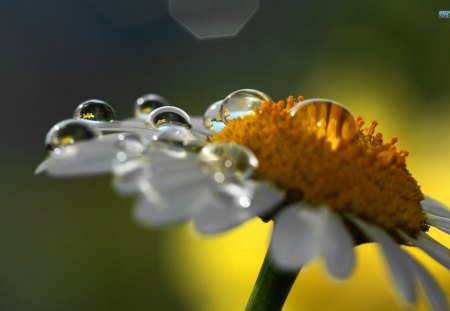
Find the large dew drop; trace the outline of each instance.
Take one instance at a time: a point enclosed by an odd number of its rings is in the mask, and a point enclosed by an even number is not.
[[[254,174],[258,166],[258,161],[252,152],[247,148],[241,145],[234,143],[210,143],[201,149],[196,159],[202,170],[214,176],[215,181],[219,183],[230,180],[242,180],[249,177]]]
[[[241,89],[230,94],[224,99],[222,104],[220,113],[221,119],[224,123],[228,123],[230,120],[234,119],[253,113],[254,109],[261,107],[264,102],[272,102],[271,98],[267,95],[257,90],[249,89]]]
[[[165,106],[156,109],[150,113],[148,117],[145,122],[146,126],[152,129],[164,130],[178,128],[189,129],[191,128],[191,124],[189,115],[184,111],[176,107],[170,106]]]
[[[318,138],[326,137],[326,140],[330,142],[333,149],[336,148],[341,140],[351,141],[355,137],[357,130],[355,119],[348,109],[342,105],[334,101],[326,99],[311,99],[300,102],[291,109],[291,115],[300,116],[308,128],[316,133]]]
[[[136,103],[135,104],[135,117],[140,120],[145,121],[148,117],[150,113],[156,109],[164,106],[168,106],[169,104],[167,100],[161,96],[156,94],[146,94],[137,99]]]
[[[221,118],[221,112],[222,100],[221,100],[214,103],[210,106],[208,108],[205,113],[203,117],[204,124],[206,128],[215,133],[219,132],[223,129],[225,125]]]
[[[53,151],[61,147],[73,144],[78,142],[87,140],[95,138],[100,136],[100,132],[95,128],[91,126],[86,122],[73,120],[66,120],[61,122],[60,122],[53,126],[48,133],[45,140],[46,149],[49,151]]]
[[[110,105],[105,102],[100,100],[93,99],[84,102],[79,105],[76,109],[73,115],[74,119],[81,119],[89,121],[106,122],[110,122],[116,120],[116,115],[114,109]]]

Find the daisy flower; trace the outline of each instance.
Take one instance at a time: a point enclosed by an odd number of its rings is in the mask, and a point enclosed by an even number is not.
[[[133,213],[137,221],[145,225],[158,226],[192,220],[196,229],[202,233],[214,233],[227,230],[257,216],[266,221],[274,221],[274,227],[269,250],[247,306],[247,310],[280,310],[302,266],[318,256],[322,258],[330,275],[340,280],[349,277],[355,264],[354,247],[364,243],[376,242],[382,252],[396,287],[406,303],[414,305],[420,286],[424,291],[432,310],[449,310],[445,294],[428,271],[401,246],[416,246],[450,270],[450,250],[427,234],[431,226],[450,234],[450,212],[443,204],[423,195],[417,183],[406,167],[407,151],[396,149],[397,137],[384,141],[381,133],[374,132],[378,123],[374,122],[365,127],[362,117],[356,118],[343,106],[333,100],[293,98],[274,103],[268,95],[256,90],[242,89],[209,106],[203,118],[190,116],[182,110],[172,106],[162,97],[152,94],[141,97],[135,104],[135,119],[116,121],[114,110],[105,102],[94,100],[83,103],[75,110],[74,119],[62,121],[51,129],[45,141],[50,155],[37,169],[37,173],[45,171],[52,176],[67,176],[112,173],[114,177],[113,185],[120,193],[139,197]]]

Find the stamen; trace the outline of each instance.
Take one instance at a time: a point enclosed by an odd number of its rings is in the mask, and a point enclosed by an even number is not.
[[[210,138],[214,142],[234,142],[244,145],[253,151],[259,162],[257,178],[264,180],[269,180],[290,193],[289,197],[296,198],[318,205],[324,204],[339,212],[352,212],[367,221],[377,224],[392,233],[399,228],[413,236],[417,235],[421,230],[426,229],[424,213],[420,204],[423,196],[417,183],[406,168],[405,158],[409,155],[405,150],[398,152],[396,146],[397,136],[384,144],[381,132],[374,134],[378,122],[374,121],[365,129],[363,117],[355,118],[357,133],[353,140],[342,139],[334,146],[324,137],[319,137],[309,123],[296,115],[292,116],[289,110],[297,103],[291,95],[286,101],[279,101],[275,104],[266,102],[252,114],[230,121],[222,131]],[[296,100],[303,101],[301,96]]]

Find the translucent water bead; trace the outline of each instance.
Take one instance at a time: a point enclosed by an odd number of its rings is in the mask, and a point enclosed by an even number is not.
[[[91,126],[86,122],[74,120],[65,120],[54,125],[46,135],[45,143],[47,151],[56,151],[60,147],[70,145],[78,142],[95,138],[100,136],[100,132],[95,128]]]
[[[263,102],[272,102],[271,98],[267,95],[257,90],[249,89],[241,89],[230,94],[224,99],[222,104],[220,113],[221,119],[224,123],[228,123],[230,120],[241,117],[248,114],[253,113],[253,110],[262,106]]]
[[[218,101],[217,101],[210,106],[208,108],[205,113],[203,117],[203,121],[206,128],[215,133],[219,132],[223,129],[225,125],[221,118],[221,112],[222,100]]]
[[[149,144],[148,140],[141,136],[141,135],[134,133],[123,133],[119,134],[117,139],[115,143],[117,149],[126,153],[137,154],[142,154],[147,148]]]
[[[196,161],[205,172],[213,175],[216,182],[221,183],[228,180],[242,180],[249,177],[254,174],[258,166],[258,161],[252,152],[247,148],[241,145],[234,143],[211,143],[202,148],[197,156]]]
[[[146,94],[137,99],[136,103],[135,104],[135,117],[138,119],[145,121],[148,117],[151,112],[156,109],[164,106],[168,106],[169,104],[167,100],[161,96],[156,94]]]
[[[150,113],[148,117],[145,122],[146,126],[147,126],[153,129],[163,130],[175,128],[191,129],[191,124],[189,115],[184,111],[176,107],[170,106],[165,106],[156,109]]]
[[[75,110],[73,115],[74,119],[81,119],[91,121],[106,122],[110,122],[116,120],[116,115],[114,110],[109,104],[105,102],[100,100],[92,99],[93,100],[88,100],[80,104]]]
[[[169,155],[177,158],[181,158],[186,156],[188,152],[197,153],[208,143],[203,139],[198,138],[194,135],[189,130],[181,128],[173,127],[175,128],[169,128],[165,130],[154,135],[153,136],[152,150],[161,151]]]
[[[300,115],[308,127],[315,132],[319,138],[324,137],[330,142],[333,149],[336,148],[341,140],[351,140],[355,137],[357,130],[355,119],[348,109],[342,105],[334,101],[326,99],[311,99],[300,102],[291,109],[291,115]]]

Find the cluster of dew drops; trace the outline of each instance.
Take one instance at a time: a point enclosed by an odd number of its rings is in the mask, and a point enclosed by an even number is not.
[[[75,145],[80,142],[92,140],[111,133],[119,133],[115,145],[119,151],[138,154],[144,153],[150,145],[157,146],[172,156],[181,157],[188,152],[198,153],[196,160],[203,170],[213,175],[215,180],[220,183],[229,178],[242,180],[252,175],[257,169],[258,161],[251,151],[243,146],[231,143],[209,143],[205,136],[198,135],[192,125],[190,116],[183,110],[172,105],[163,97],[156,94],[148,94],[138,98],[134,105],[134,118],[118,121],[114,110],[111,105],[101,100],[93,99],[83,102],[75,109],[72,119],[62,121],[53,126],[47,134],[45,142],[46,148],[51,156],[58,156],[65,147]],[[353,117],[347,109],[335,101],[320,99],[310,99],[299,103],[291,109],[292,115],[299,113],[310,121],[318,129],[317,133],[328,137],[331,142],[344,136],[351,136],[356,134],[356,127]],[[208,107],[203,117],[203,128],[211,135],[220,132],[229,121],[253,113],[256,108],[260,108],[264,102],[273,102],[269,96],[260,91],[252,89],[242,89],[231,93],[225,99],[216,101]],[[139,135],[146,130],[150,130],[151,135]],[[344,120],[341,125],[336,125],[339,120]],[[149,143],[148,136],[152,137]],[[322,129],[328,128],[328,132]],[[125,153],[121,152],[118,156]]]

